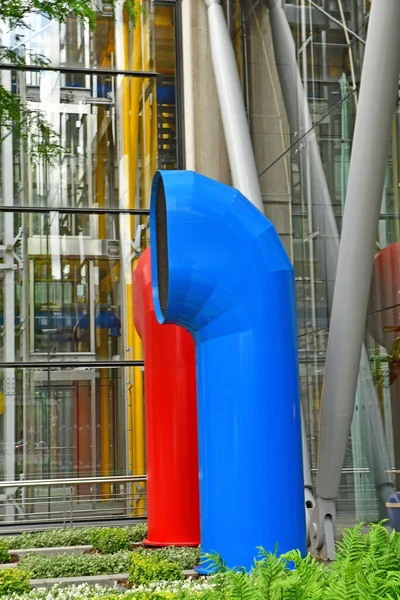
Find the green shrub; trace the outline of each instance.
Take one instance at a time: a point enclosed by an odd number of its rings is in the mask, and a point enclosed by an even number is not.
[[[138,543],[143,541],[147,536],[148,529],[146,523],[140,523],[134,526],[127,526],[122,529],[127,533],[127,534],[131,543]]]
[[[128,533],[124,529],[112,528],[97,529],[93,534],[92,541],[93,549],[99,552],[103,552],[105,554],[113,554],[120,551],[126,550],[130,550],[132,546]]]
[[[140,585],[147,584],[153,581],[175,581],[183,579],[183,577],[180,566],[176,563],[167,560],[154,553],[151,555],[145,555],[135,552],[133,552],[131,556],[131,563],[129,571],[129,581],[136,585]]]
[[[22,558],[19,562],[20,567],[32,573],[32,578],[40,579],[45,578],[91,576],[105,574],[113,574],[128,573],[130,565],[130,552],[119,552],[119,553],[108,555],[91,554],[81,555],[70,555],[66,554],[55,556],[47,556],[32,554]]]
[[[97,536],[99,531],[123,531],[131,543],[141,542],[147,536],[147,525],[144,523],[133,526],[129,526],[122,528],[98,528],[92,527],[55,529],[37,533],[25,533],[15,536],[10,536],[3,538],[6,544],[8,549],[23,549],[49,547],[57,547],[81,545],[92,545],[95,537]]]
[[[0,596],[8,596],[12,594],[21,594],[29,592],[30,588],[29,580],[30,578],[30,573],[18,568],[14,569],[6,569],[0,570]]]
[[[8,548],[7,544],[4,540],[0,539],[0,564],[10,563],[11,559],[10,555],[8,553]]]
[[[182,570],[192,569],[199,564],[200,558],[200,549],[197,547],[168,547],[153,549],[143,547],[135,548],[135,551],[145,556],[151,556],[156,555],[161,558],[177,563]]]

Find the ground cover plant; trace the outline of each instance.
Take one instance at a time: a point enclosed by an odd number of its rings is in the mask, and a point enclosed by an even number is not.
[[[0,564],[3,564],[11,562],[11,558],[9,554],[8,553],[8,549],[7,545],[4,541],[0,539]]]
[[[18,567],[31,573],[32,578],[37,579],[65,577],[92,576],[96,575],[129,573],[132,569],[132,565],[136,564],[137,574],[133,581],[141,574],[136,583],[143,583],[156,580],[169,579],[175,578],[170,573],[178,574],[175,579],[180,579],[181,570],[193,568],[199,561],[200,556],[198,548],[158,548],[153,550],[145,548],[137,548],[131,552],[127,551],[119,551],[112,554],[100,554],[96,553],[84,554],[63,554],[50,556],[34,554],[30,554],[21,558],[18,563]]]
[[[123,551],[112,554],[92,554],[72,555],[64,554],[53,556],[48,556],[32,554],[21,558],[17,567],[30,572],[33,579],[59,578],[62,577],[75,577],[127,573],[130,566],[130,553]]]
[[[135,585],[146,584],[156,581],[177,581],[183,579],[182,570],[180,566],[177,562],[172,562],[163,558],[158,554],[154,553],[151,555],[145,555],[135,552],[131,553],[131,562],[129,570],[129,581]]]
[[[0,570],[0,597],[8,597],[12,594],[20,595],[24,593],[29,592],[30,588],[29,579],[30,581],[30,573],[21,569],[18,568],[14,569],[8,569]]]
[[[161,558],[177,563],[183,571],[192,569],[199,564],[201,555],[199,547],[171,547],[152,549],[144,547],[139,547],[135,549],[135,552],[142,554],[144,556],[150,556],[157,555]]]
[[[141,542],[147,535],[147,525],[145,523],[121,528],[100,528],[92,527],[55,529],[42,532],[29,532],[14,536],[6,536],[0,540],[5,543],[8,549],[23,549],[49,547],[57,547],[83,545],[96,545],[98,548],[102,540],[104,540],[105,546],[110,548],[110,539],[124,539],[124,543],[127,538],[131,544]],[[118,550],[125,549],[120,547]]]
[[[26,590],[26,574],[38,561],[38,556],[27,557],[21,577],[17,582],[21,565],[9,572],[3,585],[0,578],[0,594],[5,595],[2,590],[8,589],[7,598],[29,600],[115,600],[372,600],[400,600],[400,533],[390,532],[381,524],[371,525],[366,535],[362,532],[363,525],[345,531],[342,541],[337,545],[337,554],[335,562],[328,566],[309,556],[303,558],[298,551],[294,550],[280,557],[260,549],[252,570],[248,573],[240,569],[227,569],[223,559],[217,555],[207,555],[202,559],[208,563],[214,575],[206,578],[182,580],[181,567],[174,559],[180,550],[187,560],[186,551],[191,551],[193,560],[198,549],[160,549],[153,551],[143,548],[130,552],[118,552],[114,554],[101,554],[62,557],[62,561],[68,559],[68,564],[73,566],[73,575],[88,574],[88,568],[80,565],[77,573],[77,558],[89,560],[90,572],[98,574],[100,566],[110,573],[109,567],[116,568],[129,573],[131,589],[118,588],[108,589],[90,586],[77,586],[65,589],[55,587],[51,590]],[[66,576],[66,563],[60,564],[60,557],[41,557],[49,564],[57,564],[61,575]],[[12,586],[12,577],[16,577],[16,590]]]
[[[133,586],[129,589],[117,586],[117,583],[113,588],[109,588],[98,585],[81,584],[64,587],[55,584],[51,589],[45,588],[37,588],[21,594],[14,593],[8,596],[9,600],[88,600],[105,598],[109,599],[114,598],[121,600],[130,600],[134,598],[154,598],[158,595],[164,594],[183,597],[187,594],[194,595],[204,591],[213,587],[213,577],[208,578],[194,579],[190,578],[182,581],[153,582],[145,585]]]

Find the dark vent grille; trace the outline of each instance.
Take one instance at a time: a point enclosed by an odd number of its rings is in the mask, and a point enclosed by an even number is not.
[[[156,204],[156,237],[157,259],[158,291],[161,310],[164,318],[166,315],[168,303],[169,281],[168,249],[167,230],[167,225],[166,206],[164,185],[160,177],[157,191]]]

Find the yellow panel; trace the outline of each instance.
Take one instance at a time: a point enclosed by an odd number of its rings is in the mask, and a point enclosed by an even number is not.
[[[155,10],[155,25],[157,28],[160,27],[173,28],[173,7],[162,7],[158,6]]]

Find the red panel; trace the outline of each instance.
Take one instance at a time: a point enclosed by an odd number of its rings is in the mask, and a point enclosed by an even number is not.
[[[199,545],[200,539],[197,425],[195,360],[195,344],[189,333],[182,328],[174,325],[160,325],[155,316],[152,297],[150,253],[149,248],[141,256],[135,269],[133,282],[135,326],[143,341],[145,369],[146,456],[147,473],[148,545]]]
[[[369,331],[373,338],[389,352],[395,339],[400,337],[400,243],[396,242],[380,251],[375,257],[370,295],[368,309],[367,325]]]

